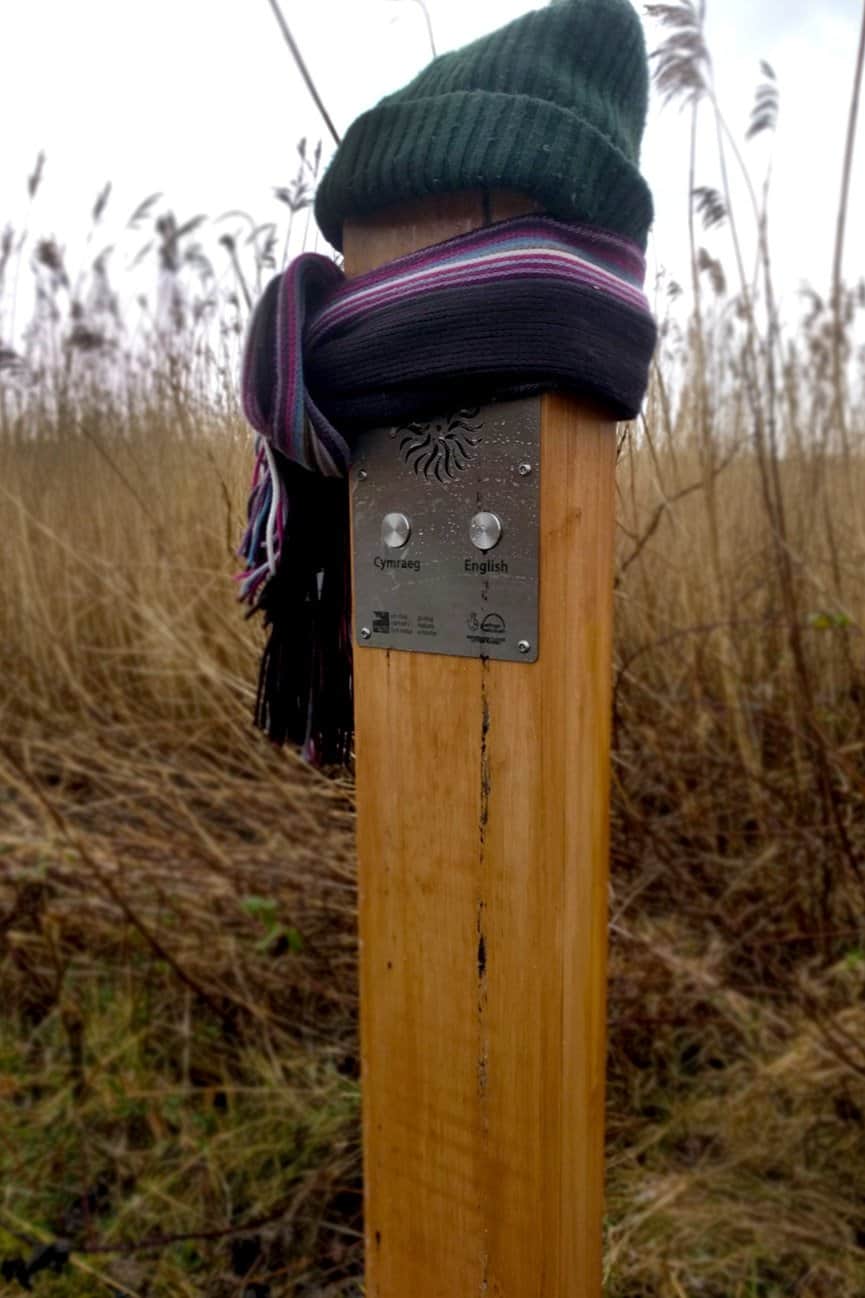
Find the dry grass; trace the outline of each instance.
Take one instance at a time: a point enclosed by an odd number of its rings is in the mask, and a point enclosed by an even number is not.
[[[241,618],[230,580],[248,469],[248,441],[227,394],[240,304],[214,277],[193,225],[162,215],[155,223],[164,309],[131,324],[118,310],[99,258],[79,284],[54,243],[9,237],[0,244],[0,345],[16,258],[32,253],[42,293],[18,363],[0,348],[0,527],[4,577],[0,619],[0,1080],[0,1262],[10,1295],[36,1267],[38,1293],[271,1298],[359,1294],[361,1265],[351,781],[316,776],[291,753],[275,753],[248,725],[259,631]],[[860,1298],[865,1291],[865,520],[865,357],[854,352],[865,287],[813,300],[806,320],[784,333],[774,315],[768,247],[757,279],[728,290],[722,266],[698,246],[694,232],[692,308],[666,323],[644,422],[623,436],[619,464],[606,1285],[607,1298]],[[222,243],[241,285],[255,290],[292,230],[248,223]],[[661,61],[665,92],[689,94],[693,112],[712,109],[708,56],[692,23],[682,68]],[[305,158],[293,187],[283,191],[289,224],[309,199]],[[726,193],[701,189],[700,210],[735,227]],[[763,85],[761,130],[771,129],[778,106]]]
[[[234,601],[227,536],[241,502],[247,445],[236,429],[205,419],[197,437],[185,437],[155,416],[123,434],[97,424],[75,438],[7,439],[0,449],[0,521],[7,564],[2,629],[4,690],[0,749],[0,977],[9,1013],[0,1032],[0,1107],[3,1111],[0,1257],[27,1259],[40,1238],[72,1240],[77,1260],[140,1294],[237,1294],[248,1271],[267,1293],[348,1293],[342,1281],[356,1273],[360,1222],[354,972],[352,803],[348,781],[325,782],[292,754],[277,754],[251,732],[249,718],[256,638]],[[40,1273],[40,1292],[92,1294],[94,1275],[66,1267],[56,1281]]]
[[[158,409],[66,428],[44,416],[36,439],[7,436],[0,447],[0,525],[6,559],[0,638],[3,650],[2,982],[8,1013],[0,1045],[5,1255],[28,1255],[27,1238],[72,1238],[79,1261],[142,1295],[234,1294],[247,1262],[271,1295],[334,1292],[357,1271],[360,1221],[356,1085],[351,788],[316,777],[291,754],[275,754],[248,727],[257,635],[234,604],[229,542],[242,506],[246,437],[232,420],[209,416],[182,436]],[[855,499],[865,465],[858,450],[847,465],[790,452],[782,465],[816,719],[825,742],[852,864],[820,794],[816,754],[804,727],[755,459],[744,436],[717,451],[720,473],[707,475],[683,405],[668,445],[654,405],[646,431],[622,447],[616,664],[614,846],[607,1266],[609,1298],[853,1297],[865,1290],[865,1008],[865,947],[859,867],[865,846],[862,725],[863,521]],[[93,1275],[70,1268],[39,1280],[45,1293],[93,1293]],[[831,507],[836,557],[815,507],[817,487]]]

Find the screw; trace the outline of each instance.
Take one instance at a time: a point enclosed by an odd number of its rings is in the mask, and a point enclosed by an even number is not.
[[[532,464],[523,461],[518,467],[518,474],[523,477],[529,476],[532,472]]]
[[[360,469],[358,473],[358,479],[361,481],[365,481],[368,477],[368,473],[366,469]]]
[[[531,643],[527,640],[520,640],[517,645],[520,654],[527,655],[531,649]]]
[[[363,626],[360,630],[360,638],[364,640],[369,640],[371,637],[371,631],[369,627]]]

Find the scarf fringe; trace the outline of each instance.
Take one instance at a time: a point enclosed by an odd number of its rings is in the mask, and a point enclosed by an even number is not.
[[[305,758],[317,766],[349,765],[352,750],[353,715],[349,517],[348,479],[323,478],[276,455],[270,464],[256,465],[250,497],[250,518],[240,553],[249,567],[241,576],[241,598],[250,605],[249,616],[261,613],[268,638],[261,659],[254,711],[254,722],[275,744],[293,743],[301,747]],[[272,523],[271,532],[279,539],[271,568],[268,562],[268,520],[276,510],[280,524]]]

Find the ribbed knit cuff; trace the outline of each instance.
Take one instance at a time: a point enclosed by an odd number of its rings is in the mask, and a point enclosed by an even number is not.
[[[438,193],[477,188],[509,188],[529,194],[551,215],[567,221],[582,221],[628,237],[644,248],[653,213],[651,194],[639,171],[609,139],[588,122],[555,104],[521,95],[482,91],[458,91],[436,97],[381,103],[354,121],[317,192],[316,215],[323,234],[336,247],[341,249],[343,220],[368,214],[395,203]]]

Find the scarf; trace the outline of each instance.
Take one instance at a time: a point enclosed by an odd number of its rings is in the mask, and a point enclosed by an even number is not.
[[[398,259],[350,280],[333,261],[316,254],[302,254],[269,283],[252,316],[245,346],[241,382],[244,413],[257,434],[246,530],[241,545],[240,598],[262,614],[269,634],[261,665],[254,720],[274,742],[299,742],[307,758],[320,766],[349,761],[352,739],[348,473],[354,440],[360,431],[545,390],[565,390],[600,401],[618,420],[635,418],[644,397],[657,332],[642,288],[646,266],[639,246],[619,234],[529,215],[481,229]]]

